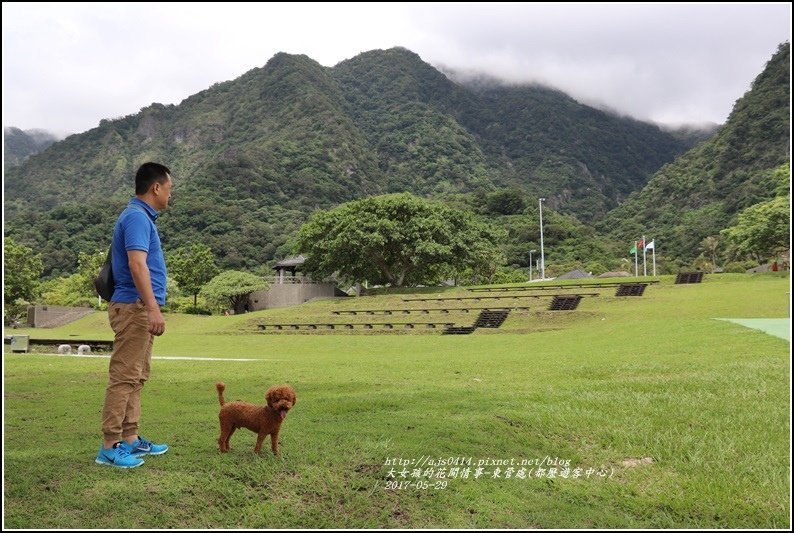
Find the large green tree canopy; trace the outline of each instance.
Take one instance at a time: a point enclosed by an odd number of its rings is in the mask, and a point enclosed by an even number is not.
[[[722,231],[738,256],[749,255],[761,261],[787,249],[789,245],[790,231],[790,195],[777,197],[773,200],[756,204],[742,211],[738,216],[738,224]]]
[[[17,299],[31,300],[35,295],[43,268],[41,254],[35,254],[32,249],[18,243],[10,237],[4,237],[4,303],[8,305],[13,304]]]
[[[475,219],[473,214],[453,209],[441,203],[424,200],[408,193],[372,197],[347,203],[331,210],[316,212],[300,230],[296,247],[299,252],[309,256],[303,267],[316,277],[325,277],[335,273],[348,279],[397,286],[435,283],[446,277],[453,277],[467,268],[477,269],[500,255],[496,245],[502,234],[491,226]]]
[[[213,252],[207,245],[199,243],[180,248],[168,255],[168,267],[179,286],[185,292],[194,296],[194,306],[197,306],[197,296],[203,286],[218,274],[219,270],[215,263],[215,258]]]
[[[251,293],[261,290],[266,290],[270,284],[262,278],[249,273],[237,271],[225,271],[212,278],[200,291],[210,304],[220,309],[230,308],[239,313],[243,311],[245,303]]]

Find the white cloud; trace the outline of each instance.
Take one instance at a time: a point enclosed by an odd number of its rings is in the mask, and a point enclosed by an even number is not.
[[[538,81],[558,88],[584,102],[604,105],[638,118],[677,123],[724,122],[735,100],[745,92],[781,42],[790,39],[790,4],[705,5],[671,4],[615,5],[481,4],[162,4],[3,4],[3,105],[4,125],[26,129],[37,127],[59,132],[80,132],[97,125],[100,119],[128,115],[153,102],[176,103],[217,82],[236,78],[252,68],[262,66],[278,51],[306,55],[328,67],[367,50],[404,45],[433,65],[463,70],[475,69],[514,82]]]

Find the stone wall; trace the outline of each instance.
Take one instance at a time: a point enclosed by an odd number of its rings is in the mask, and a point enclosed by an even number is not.
[[[251,311],[289,306],[302,304],[310,300],[317,298],[333,298],[336,294],[336,285],[333,283],[288,283],[286,284],[273,284],[267,291],[257,291],[251,294],[248,304]]]
[[[86,307],[70,307],[50,305],[36,305],[28,307],[28,318],[27,323],[29,327],[42,328],[51,328],[61,326],[77,320],[94,312],[94,309]]]

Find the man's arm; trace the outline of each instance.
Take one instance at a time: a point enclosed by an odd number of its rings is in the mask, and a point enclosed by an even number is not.
[[[129,266],[135,286],[138,291],[147,310],[149,322],[149,332],[153,335],[157,336],[162,335],[165,329],[165,323],[158,304],[154,296],[149,268],[146,262],[148,254],[146,251],[138,250],[127,250]]]

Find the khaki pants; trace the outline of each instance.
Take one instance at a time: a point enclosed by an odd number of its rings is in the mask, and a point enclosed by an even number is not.
[[[109,382],[106,392],[102,417],[102,430],[106,439],[113,440],[137,434],[141,412],[140,399],[142,389],[149,376],[152,347],[154,338],[148,331],[149,324],[147,311],[144,304],[140,301],[132,304],[110,302],[108,309],[110,324],[115,334],[114,346],[109,366]]]

